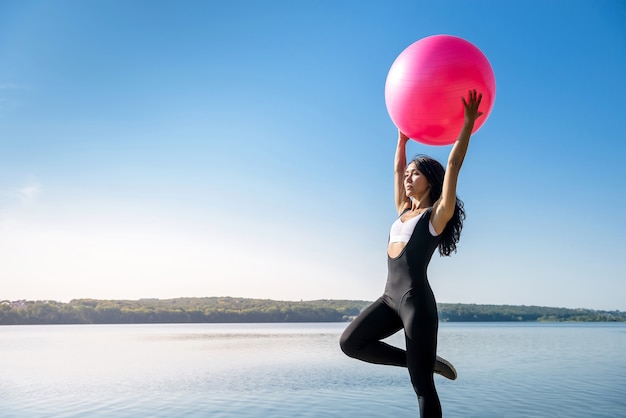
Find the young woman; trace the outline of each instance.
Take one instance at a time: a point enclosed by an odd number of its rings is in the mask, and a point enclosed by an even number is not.
[[[441,417],[442,411],[434,383],[433,373],[437,372],[455,379],[456,373],[449,363],[436,357],[438,324],[437,305],[427,277],[427,268],[432,255],[437,247],[441,256],[448,256],[456,250],[465,216],[462,201],[456,197],[456,189],[459,172],[467,151],[472,130],[476,119],[482,115],[478,108],[482,97],[474,91],[469,91],[467,99],[462,98],[464,109],[464,126],[450,153],[446,171],[434,158],[419,156],[407,165],[405,153],[406,144],[409,138],[400,131],[396,151],[394,172],[395,188],[395,201],[399,216],[392,226],[388,246],[388,275],[384,294],[350,323],[341,337],[340,344],[342,349],[348,356],[372,363],[407,367],[413,387],[417,394],[421,418]],[[406,351],[381,341],[401,329],[405,332]]]

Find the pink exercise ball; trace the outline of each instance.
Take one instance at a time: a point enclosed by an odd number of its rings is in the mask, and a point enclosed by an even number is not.
[[[385,88],[385,100],[388,112],[395,125],[410,138],[428,145],[448,145],[454,143],[462,128],[464,121],[464,110],[461,97],[466,97],[469,90],[474,89],[483,94],[479,110],[484,113],[475,123],[472,133],[476,132],[486,121],[493,107],[496,92],[495,77],[491,66],[485,55],[473,44],[461,38],[448,35],[435,35],[418,40],[402,51],[393,63],[388,73]]]

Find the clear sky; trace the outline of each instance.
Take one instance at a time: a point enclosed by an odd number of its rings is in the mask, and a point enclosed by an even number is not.
[[[124,299],[223,296],[281,299],[375,299],[382,293],[386,277],[387,231],[396,216],[392,188],[392,165],[397,133],[384,104],[384,83],[393,59],[410,44],[432,34],[450,34],[467,39],[485,52],[496,74],[497,90],[494,108],[483,128],[473,136],[457,190],[466,205],[467,218],[457,253],[451,257],[434,256],[428,274],[438,302],[516,304],[626,310],[626,248],[623,240],[626,172],[626,3],[620,0],[440,1],[287,0],[127,1],[94,0],[0,1],[0,299],[47,299],[65,301],[75,298]],[[445,163],[450,148],[427,146],[411,141],[407,154],[427,153]]]

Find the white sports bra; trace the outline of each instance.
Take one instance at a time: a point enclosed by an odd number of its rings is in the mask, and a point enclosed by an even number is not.
[[[404,222],[401,220],[401,216],[397,218],[395,222],[392,224],[389,236],[389,242],[400,242],[404,243],[408,242],[412,234],[417,223],[422,216],[426,212],[423,212],[418,215]],[[429,220],[429,230],[432,236],[436,236],[438,235],[434,229],[431,222]]]

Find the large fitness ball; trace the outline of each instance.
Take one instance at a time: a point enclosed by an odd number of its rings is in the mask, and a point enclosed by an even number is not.
[[[494,103],[496,90],[495,77],[491,66],[485,55],[473,44],[461,38],[448,35],[435,35],[418,40],[405,49],[394,61],[388,73],[385,88],[385,102],[390,116],[395,125],[410,138],[428,145],[447,145],[454,143],[462,128],[464,121],[464,110],[461,97],[466,97],[469,90],[474,89],[483,95],[479,110],[483,112],[482,116],[476,120],[472,133],[476,132],[488,118]]]

